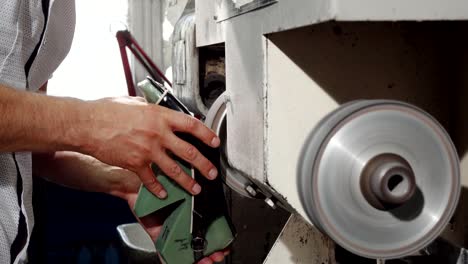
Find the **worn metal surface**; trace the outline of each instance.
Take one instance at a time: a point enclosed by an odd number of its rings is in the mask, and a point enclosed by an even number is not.
[[[261,8],[271,5],[277,2],[277,0],[224,0],[221,5],[217,11],[216,20],[218,22],[237,16],[241,15],[248,12],[254,11]]]
[[[173,85],[174,93],[178,98],[180,100],[196,114],[205,115],[208,111],[208,109],[203,102],[200,92],[199,73],[199,57],[198,50],[195,43],[195,15],[193,12],[188,14],[183,15],[176,24],[172,37],[173,48],[172,53],[172,57]]]
[[[221,5],[223,0],[214,0],[210,1],[196,0],[196,24],[198,29],[196,33],[197,45],[198,47],[222,43],[225,42],[225,23],[217,23],[216,11]]]
[[[291,263],[298,264],[335,264],[335,255],[333,242],[313,227],[300,216],[296,214],[294,214],[289,217],[288,221],[268,255],[264,263],[265,264]]]

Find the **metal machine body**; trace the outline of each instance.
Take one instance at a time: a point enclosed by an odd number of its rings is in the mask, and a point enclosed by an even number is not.
[[[463,134],[468,131],[463,121],[466,116],[463,100],[467,98],[467,78],[463,71],[468,65],[467,53],[463,47],[467,42],[466,37],[458,37],[467,32],[462,28],[468,16],[468,3],[461,1],[378,1],[280,1],[225,19],[219,17],[227,14],[230,0],[220,0],[215,2],[196,1],[197,44],[199,48],[224,42],[226,57],[227,144],[227,158],[231,166],[239,171],[279,204],[311,221],[301,201],[297,186],[297,169],[301,156],[301,150],[309,134],[326,115],[348,102],[361,99],[390,99],[403,101],[416,105],[433,115],[448,132],[454,141],[462,162],[461,177],[462,183],[467,181],[467,175]],[[466,231],[462,220],[465,214],[462,195],[460,208],[443,236],[460,245],[464,245]],[[435,22],[398,22],[394,21],[439,21]],[[299,249],[299,243],[289,248]],[[324,242],[332,252],[329,242]],[[268,263],[278,263],[270,258]],[[453,46],[445,43],[460,43]]]
[[[405,60],[403,50],[413,45],[422,45],[426,36],[418,36],[406,43],[401,43],[410,32],[403,27],[382,23],[359,23],[327,24],[322,22],[332,21],[460,20],[468,18],[468,3],[461,1],[413,1],[409,7],[406,2],[370,1],[363,3],[359,1],[281,1],[263,8],[220,22],[216,19],[226,1],[200,2],[196,4],[197,42],[198,47],[225,42],[226,52],[226,87],[232,109],[228,114],[229,123],[228,132],[229,157],[234,166],[262,182],[270,182],[272,189],[278,188],[280,193],[295,193],[293,185],[289,191],[275,185],[276,174],[294,174],[295,164],[277,173],[277,166],[270,170],[271,164],[280,164],[273,152],[292,154],[297,157],[306,136],[320,119],[346,101],[365,98],[405,99],[426,109],[437,108],[435,94],[444,89],[437,85],[425,85],[433,80],[417,80],[414,68],[421,66],[420,73],[426,75],[437,70],[435,63],[424,67],[418,60],[408,74],[398,73],[403,69],[396,69],[398,63],[410,63],[410,59],[419,60],[415,50],[408,50]],[[345,96],[339,95],[341,91],[340,75],[349,80],[352,66],[360,79],[350,83],[354,86],[361,82],[360,87],[348,87]],[[320,72],[321,65],[323,74],[334,75],[337,83],[325,83],[314,76],[314,71]],[[286,138],[275,135],[285,131],[289,129],[289,144],[278,151],[275,146]],[[430,24],[419,29],[413,28],[411,33],[423,32],[431,28]],[[435,56],[435,47],[420,46]],[[299,198],[287,197],[290,204],[299,204]],[[363,75],[370,76],[372,66],[376,72],[369,80],[363,80]],[[433,91],[433,95],[424,95],[422,86]],[[246,142],[241,147],[236,142],[240,137]],[[337,57],[320,57],[316,53],[330,56],[335,52]],[[393,81],[394,91],[387,88]],[[288,127],[283,130],[278,126],[285,126],[288,119]],[[373,46],[382,50],[374,53]],[[403,59],[389,59],[400,55]],[[354,66],[350,61],[356,59]],[[352,47],[353,42],[358,46]]]
[[[189,41],[179,37],[172,44],[179,47],[189,48],[190,56],[177,56],[177,63],[187,71],[199,72],[199,84],[184,88],[196,95],[201,93],[202,55],[193,53],[221,45],[225,48],[222,63],[226,92],[211,106],[205,104],[198,112],[206,116],[207,123],[225,139],[223,159],[226,183],[242,197],[260,198],[273,208],[281,207],[292,213],[264,263],[336,263],[336,249],[333,240],[353,253],[372,258],[393,258],[433,251],[425,247],[443,231],[442,237],[458,247],[466,247],[466,188],[462,188],[457,211],[452,215],[457,204],[459,187],[468,183],[467,132],[468,107],[464,102],[468,97],[468,67],[467,36],[468,2],[460,0],[369,1],[331,0],[312,1],[306,0],[286,1],[232,0],[196,1],[193,25],[184,24],[195,32],[176,30],[184,33]],[[330,193],[326,186],[341,183],[335,179],[320,188],[327,201],[345,201],[341,211],[329,205],[317,220],[313,212],[318,204],[308,204],[315,200],[307,199],[307,186],[301,183],[301,164],[315,165],[314,155],[305,155],[307,147],[325,141],[310,135],[314,129],[324,128],[323,123],[329,116],[339,113],[348,115],[346,104],[364,99],[379,100],[395,100],[417,106],[415,111],[423,117],[431,115],[437,121],[423,128],[426,132],[435,126],[445,137],[420,137],[407,131],[408,139],[401,138],[364,157],[359,171],[370,170],[380,164],[396,164],[408,189],[400,198],[406,203],[422,189],[425,200],[420,216],[425,216],[424,210],[435,212],[432,222],[423,217],[413,226],[401,218],[392,224],[403,224],[393,236],[377,235],[366,242],[355,240],[363,249],[351,246],[337,236],[347,230],[339,225],[347,220],[334,218],[355,212],[360,215],[379,214],[385,222],[396,218],[386,218],[392,209],[382,212],[389,200],[378,200],[383,194],[373,190],[373,181],[378,187],[383,181],[367,175],[366,182],[351,180],[354,189],[342,185],[336,190],[354,192],[352,196]],[[441,156],[425,157],[417,146],[436,146],[440,140],[450,140],[448,136],[452,139],[461,163],[461,171],[457,172],[458,162],[452,163],[454,150],[437,151]],[[421,180],[421,171],[430,167],[430,162],[441,167],[445,178],[436,184],[436,176],[428,176],[429,181]],[[370,242],[385,242],[383,248],[393,253],[373,253],[367,250],[373,246]],[[325,223],[324,216],[330,216],[339,232],[332,231]],[[348,152],[361,155],[356,149],[342,148],[342,154]],[[257,200],[239,200],[238,208]],[[408,145],[405,151],[395,145],[398,140]],[[375,127],[385,127],[384,119],[377,119]],[[356,131],[364,133],[366,127],[363,122]],[[418,234],[409,231],[429,225]],[[343,159],[336,161],[340,165],[352,166]],[[346,119],[337,115],[335,120],[338,124]],[[417,162],[419,157],[424,157],[425,166]],[[360,218],[361,224],[373,225]],[[362,229],[356,229],[360,235],[366,232]],[[397,123],[409,116],[402,115]],[[381,136],[378,141],[385,141],[386,136]],[[186,5],[188,1],[180,1],[180,5]],[[369,162],[378,156],[377,162]],[[173,8],[181,9],[176,3]],[[186,46],[194,41],[194,46]]]

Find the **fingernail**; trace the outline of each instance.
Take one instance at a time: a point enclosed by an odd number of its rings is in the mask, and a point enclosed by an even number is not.
[[[192,188],[192,192],[195,194],[197,194],[201,192],[201,186],[199,184],[195,184]]]
[[[214,137],[211,142],[212,147],[218,147],[220,145],[220,141],[219,137]]]
[[[209,171],[209,175],[208,175],[210,179],[215,179],[217,177],[218,173],[216,169],[214,168],[213,168]]]
[[[167,197],[167,192],[165,190],[161,190],[158,194],[158,197],[163,199]]]

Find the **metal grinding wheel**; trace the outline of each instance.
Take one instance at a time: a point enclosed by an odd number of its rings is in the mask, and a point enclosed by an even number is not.
[[[213,130],[221,139],[221,145],[220,147],[221,157],[220,161],[221,169],[220,173],[223,179],[228,186],[239,194],[244,197],[252,198],[256,195],[252,192],[256,192],[252,188],[248,188],[253,185],[250,180],[240,172],[230,166],[225,154],[226,152],[226,129],[227,103],[228,101],[224,91],[214,102],[208,112],[205,119],[205,125]]]
[[[427,113],[413,106],[395,101],[369,100],[352,102],[342,106],[325,117],[315,128],[305,142],[298,168],[298,189],[302,204],[311,221],[337,243],[351,252],[365,257],[387,259],[403,257],[416,252],[429,244],[441,233],[449,221],[456,207],[460,191],[460,177],[458,155],[449,137],[442,127]]]

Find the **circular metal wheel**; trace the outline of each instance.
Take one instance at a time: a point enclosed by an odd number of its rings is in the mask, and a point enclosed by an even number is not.
[[[248,192],[248,187],[252,185],[251,181],[245,176],[240,172],[234,169],[230,166],[226,156],[226,144],[225,146],[226,138],[226,127],[227,123],[226,119],[227,113],[227,99],[224,91],[215,101],[212,105],[207,114],[204,122],[206,126],[210,128],[220,137],[221,141],[220,151],[221,153],[220,163],[221,169],[220,174],[223,178],[224,182],[232,189],[242,196],[250,198],[253,198],[254,194]]]
[[[418,108],[401,102],[381,100],[354,101],[342,106],[325,117],[315,128],[305,142],[298,168],[298,189],[303,207],[312,222],[341,246],[354,253],[369,258],[393,259],[409,255],[425,247],[441,233],[453,214],[458,201],[460,190],[460,179],[458,155],[448,135],[438,122],[425,112]]]

